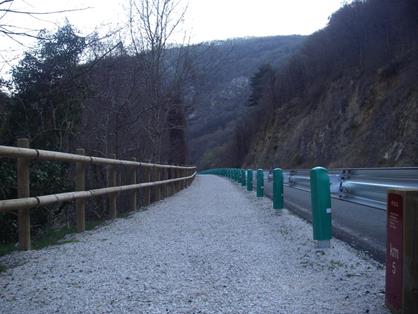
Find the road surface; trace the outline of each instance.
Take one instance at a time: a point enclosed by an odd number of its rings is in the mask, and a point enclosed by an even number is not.
[[[351,245],[368,253],[377,260],[383,263],[385,259],[386,245],[386,211],[370,207],[360,205],[332,198],[332,214],[333,232],[335,236],[347,242]],[[284,197],[285,207],[293,211],[300,216],[311,222],[311,209],[310,192],[284,186]],[[265,195],[272,198],[272,181],[267,180],[267,176],[265,173]]]

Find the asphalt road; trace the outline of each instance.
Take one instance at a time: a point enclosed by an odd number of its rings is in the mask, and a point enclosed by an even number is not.
[[[348,243],[358,249],[365,251],[374,258],[382,263],[385,261],[386,243],[386,211],[335,199],[332,199],[332,216],[333,232],[334,236]],[[311,221],[310,193],[306,191],[284,186],[284,197],[285,207],[292,211],[306,220]],[[272,182],[266,179],[264,187],[265,195],[272,198]],[[256,180],[254,180],[254,187],[256,184]]]

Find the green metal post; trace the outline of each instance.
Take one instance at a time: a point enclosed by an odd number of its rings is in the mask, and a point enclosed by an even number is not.
[[[264,195],[264,174],[263,169],[258,169],[257,172],[257,189],[256,193],[257,197],[263,197]]]
[[[253,189],[253,171],[252,169],[248,169],[247,172],[247,191],[252,191]]]
[[[273,208],[276,209],[282,209],[283,207],[283,174],[282,169],[276,167],[273,171]]]
[[[244,169],[241,169],[241,186],[246,186],[246,174]]]
[[[330,241],[332,237],[331,208],[330,186],[330,182],[327,169],[321,167],[317,167],[310,170],[311,198],[312,214],[313,234],[313,238],[318,241],[318,246],[321,248],[330,248]]]

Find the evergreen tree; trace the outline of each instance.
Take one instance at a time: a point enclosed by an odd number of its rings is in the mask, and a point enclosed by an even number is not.
[[[274,76],[274,72],[272,66],[269,64],[265,64],[260,66],[253,76],[251,77],[250,82],[251,93],[248,100],[248,106],[256,106],[259,102],[263,95],[264,88],[269,80]]]
[[[80,117],[81,107],[86,90],[78,64],[82,53],[86,46],[85,38],[78,36],[70,24],[66,24],[53,34],[48,34],[43,30],[39,36],[40,39],[36,48],[25,55],[18,65],[13,70],[13,79],[15,86],[15,101],[10,109],[9,122],[10,137],[13,141],[18,137],[30,137],[33,146],[54,150],[68,150],[70,141],[76,133]]]

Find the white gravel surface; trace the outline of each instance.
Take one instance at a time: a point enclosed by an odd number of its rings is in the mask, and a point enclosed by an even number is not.
[[[246,192],[238,185],[216,176],[202,176],[197,178],[191,187],[170,198],[150,206],[147,211],[136,212],[125,219],[120,219],[94,230],[76,236],[79,242],[63,244],[38,251],[19,252],[0,258],[0,263],[10,267],[6,272],[0,273],[0,313],[248,313],[387,313],[384,304],[384,267],[335,239],[330,250],[318,250],[314,248],[311,225],[285,211],[280,215],[273,210],[269,200],[256,198],[254,194]]]

